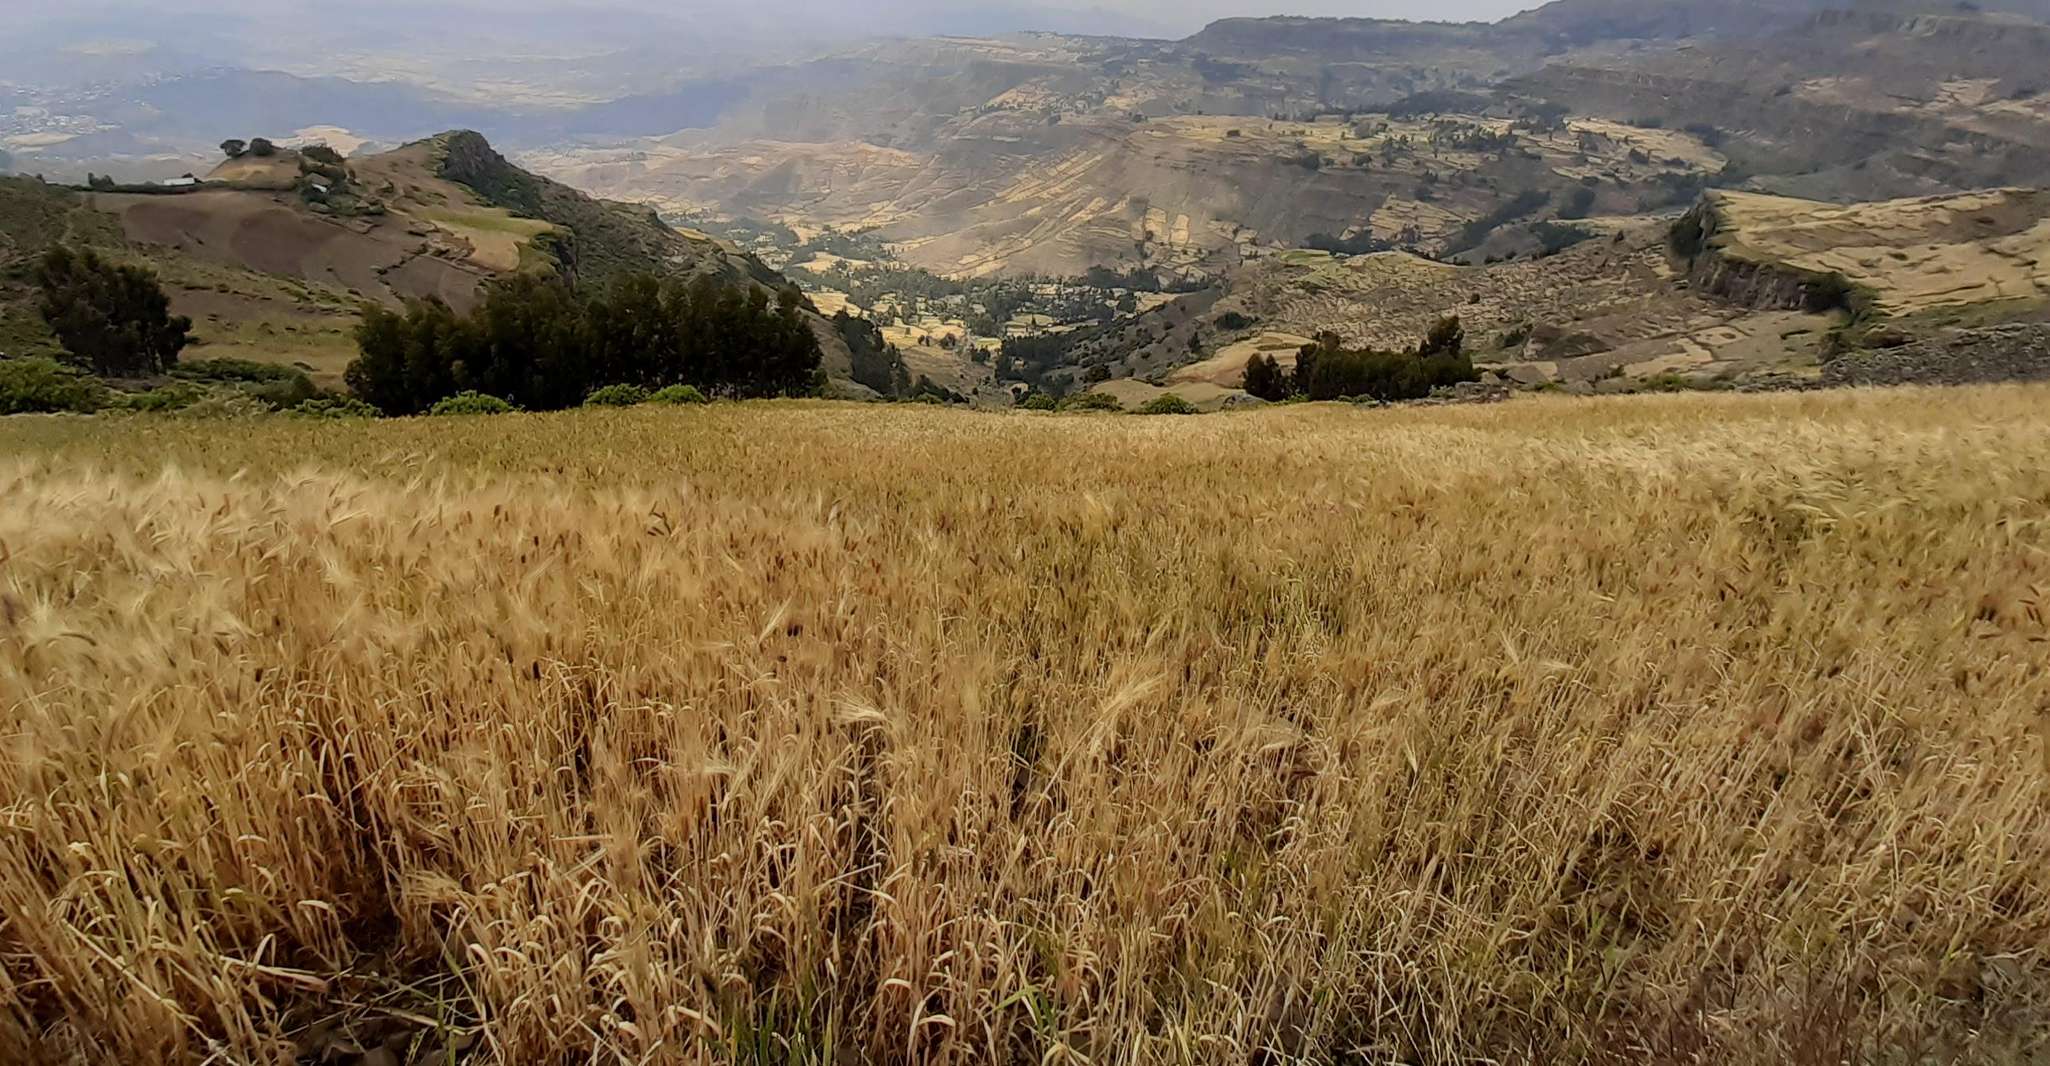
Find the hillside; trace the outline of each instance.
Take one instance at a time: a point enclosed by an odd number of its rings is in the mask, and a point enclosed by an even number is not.
[[[195,319],[197,339],[189,358],[225,356],[303,364],[323,381],[334,384],[354,352],[355,311],[364,301],[395,307],[408,300],[435,298],[460,311],[475,303],[480,287],[495,277],[522,271],[557,273],[579,285],[602,285],[628,270],[713,277],[727,284],[780,288],[789,283],[759,262],[709,238],[672,229],[644,209],[602,201],[511,166],[478,133],[454,132],[327,168],[339,176],[306,171],[298,154],[228,160],[193,189],[84,193],[7,178],[0,248],[25,261],[69,229],[88,242],[146,262],[161,276],[176,312]],[[810,313],[831,374],[844,378],[851,363],[844,343],[823,317]],[[18,283],[1,319],[10,331],[41,334]]]
[[[1373,19],[1227,19],[1180,43],[1048,37],[880,43],[763,76],[709,128],[650,138],[546,147],[524,157],[534,167],[605,195],[652,203],[670,212],[868,231],[894,243],[905,261],[948,276],[1076,272],[1100,264],[1215,276],[1259,256],[1360,232],[1429,255],[1460,251],[1462,230],[1517,210],[1522,193],[1544,193],[1534,217],[1557,217],[1575,182],[1592,183],[1601,213],[1632,214],[1687,203],[1702,186],[1719,183],[1836,201],[1919,195],[2030,181],[2050,164],[2050,103],[2039,75],[2050,27],[2019,16],[1889,2],[1842,12],[1819,0],[1753,0],[1744,4],[1568,0],[1495,24],[1408,23]]]
[[[1854,380],[1857,360],[1883,362],[1886,381],[1953,381],[2050,376],[2050,337],[2033,324],[2050,321],[2050,198],[2040,190],[1996,189],[1965,194],[1840,205],[1735,191],[1714,190],[1682,218],[1592,220],[1602,235],[1552,254],[1463,267],[1394,250],[1355,257],[1304,251],[1269,257],[1231,273],[1210,289],[1066,338],[1047,373],[1097,385],[1129,402],[1167,390],[1213,404],[1239,388],[1248,358],[1267,353],[1287,369],[1310,338],[1329,331],[1353,347],[1412,348],[1439,317],[1459,315],[1475,362],[1508,383],[1585,392],[1621,392],[1670,387],[1759,388]],[[1881,359],[1863,353],[1876,345],[1897,353]]]

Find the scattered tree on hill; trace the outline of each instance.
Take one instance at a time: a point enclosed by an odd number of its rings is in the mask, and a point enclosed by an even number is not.
[[[851,378],[885,397],[900,397],[906,395],[911,387],[911,379],[899,349],[886,342],[879,328],[867,319],[852,316],[843,309],[833,317],[834,326],[848,346],[852,359]]]
[[[625,383],[653,390],[685,383],[715,395],[746,397],[802,394],[816,387],[821,352],[802,311],[802,294],[787,288],[772,298],[766,290],[727,285],[704,276],[689,282],[641,274],[624,276],[605,293],[583,298],[558,281],[523,274],[492,285],[475,311],[460,316],[438,301],[415,302],[402,313],[368,307],[356,334],[361,353],[344,375],[356,395],[389,414],[414,414],[460,392],[474,391],[500,397],[531,411],[574,407],[597,388]]]
[[[1688,212],[1675,222],[1669,231],[1668,244],[1676,255],[1691,260],[1697,256],[1705,247],[1707,235],[1701,212],[1697,210]]]
[[[1463,352],[1464,332],[1461,320],[1457,314],[1440,319],[1432,326],[1419,346],[1418,355],[1422,357],[1445,356],[1459,356]]]
[[[251,139],[248,145],[248,153],[260,157],[269,157],[275,155],[277,150],[276,145],[269,139],[262,137],[256,137]]]
[[[169,301],[153,274],[143,268],[106,261],[92,250],[74,251],[60,244],[46,254],[37,271],[40,313],[63,346],[70,361],[103,376],[134,377],[160,373],[170,368],[188,342],[191,320],[169,314]]]
[[[1248,394],[1264,400],[1279,401],[1286,398],[1290,389],[1290,382],[1273,357],[1259,352],[1249,359],[1245,369],[1243,388]]]
[[[222,141],[219,148],[227,159],[236,159],[241,157],[249,151],[249,144],[243,140],[233,138]]]
[[[1570,220],[1586,218],[1596,201],[1597,194],[1594,188],[1582,184],[1567,192],[1563,198],[1559,211],[1559,218]]]
[[[339,167],[345,162],[340,152],[325,144],[311,144],[300,149],[300,153],[303,158],[322,164]]]

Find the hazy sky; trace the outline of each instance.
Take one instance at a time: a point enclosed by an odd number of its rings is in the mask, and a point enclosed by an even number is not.
[[[1453,20],[1500,18],[1543,2],[1539,0],[993,0],[827,0],[821,5],[842,14],[869,13],[886,25],[919,20],[925,12],[952,10],[956,14],[986,7],[1024,13],[1043,11],[1050,26],[1069,27],[1098,15],[1104,23],[1144,23],[1177,33],[1187,33],[1218,17],[1287,14]],[[326,16],[337,10],[331,5],[302,0],[160,0],[142,5],[133,0],[0,0],[0,26],[92,15],[112,9],[139,7],[157,16],[185,13],[234,14],[275,13],[297,5]],[[478,7],[568,14],[597,8],[679,12],[706,9],[705,0],[501,0],[486,5],[470,0],[425,0],[420,7]]]
[[[1226,16],[1283,14],[1449,20],[1498,19],[1536,5],[1543,0],[1096,0],[1066,4],[1052,3],[1047,6],[1067,6],[1079,9],[1101,8],[1163,21],[1205,21]]]

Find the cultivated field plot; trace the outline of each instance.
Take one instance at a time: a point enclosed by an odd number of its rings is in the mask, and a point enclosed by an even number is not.
[[[10,1062],[1027,1063],[2040,1061],[2050,1009],[2050,390],[1527,399],[1489,408],[1294,407],[1192,418],[1014,414],[799,404],[358,423],[13,418],[0,425],[0,1059]]]

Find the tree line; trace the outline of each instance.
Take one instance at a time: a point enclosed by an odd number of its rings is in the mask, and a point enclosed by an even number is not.
[[[476,309],[460,315],[436,299],[411,303],[401,312],[369,307],[355,333],[361,354],[345,371],[345,380],[356,395],[389,415],[417,414],[463,391],[495,396],[534,411],[578,406],[593,390],[615,384],[653,389],[688,384],[710,395],[740,398],[806,394],[819,385],[821,350],[804,313],[803,297],[796,289],[768,290],[730,284],[702,275],[690,281],[631,273],[601,292],[584,295],[558,280],[522,275],[490,285]]]
[[[1414,351],[1348,350],[1335,333],[1321,333],[1315,343],[1302,347],[1293,370],[1284,370],[1272,355],[1257,354],[1247,363],[1243,386],[1249,394],[1274,402],[1296,397],[1316,401],[1367,398],[1388,402],[1426,397],[1436,388],[1479,379],[1469,355],[1464,350],[1465,331],[1457,315],[1438,320]]]

